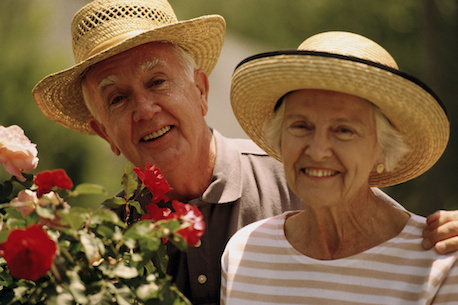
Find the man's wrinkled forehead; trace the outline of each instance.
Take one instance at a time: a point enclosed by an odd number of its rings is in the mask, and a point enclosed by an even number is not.
[[[161,65],[161,64],[160,60],[156,59],[152,59],[154,60],[148,60],[142,64],[136,69],[135,73],[141,73],[152,70],[157,67]],[[108,76],[102,79],[97,86],[99,91],[103,91],[105,88],[116,84],[119,78],[117,75],[108,75]]]

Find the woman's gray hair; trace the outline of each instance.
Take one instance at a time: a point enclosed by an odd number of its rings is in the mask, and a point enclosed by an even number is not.
[[[182,67],[187,78],[192,81],[194,76],[194,72],[197,68],[197,65],[190,53],[185,50],[181,47],[174,44],[170,44],[172,47],[172,52],[174,52],[181,66]],[[83,77],[81,84],[82,92],[85,103],[92,116],[100,121],[99,115],[94,103],[90,97],[87,87],[85,83],[85,78]]]
[[[371,103],[374,108],[374,113],[376,128],[377,142],[385,159],[384,164],[385,170],[389,172],[395,169],[404,156],[410,149],[406,143],[404,142],[402,134],[392,125],[388,119],[378,107]],[[266,139],[273,147],[276,152],[280,155],[281,136],[285,107],[285,103],[288,95],[286,95],[277,103],[280,104],[274,113],[272,120],[264,125],[264,130]]]

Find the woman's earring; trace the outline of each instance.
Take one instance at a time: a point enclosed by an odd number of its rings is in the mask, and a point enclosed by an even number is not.
[[[379,174],[383,173],[384,169],[384,165],[383,164],[379,164],[376,169],[377,173]]]

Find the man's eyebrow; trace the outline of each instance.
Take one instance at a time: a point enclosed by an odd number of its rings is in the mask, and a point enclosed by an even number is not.
[[[112,75],[105,78],[99,83],[98,87],[99,91],[103,91],[106,87],[113,85],[115,83],[116,77]]]
[[[146,71],[151,70],[160,64],[160,61],[158,59],[154,59],[146,62],[141,65],[138,69],[139,72],[143,72]]]
[[[153,59],[155,60],[148,61],[142,64],[137,70],[140,72],[151,70],[156,67],[160,65],[161,62],[157,59]],[[110,75],[102,80],[99,84],[98,87],[99,91],[103,91],[106,87],[110,86],[116,83],[116,76],[112,75]]]

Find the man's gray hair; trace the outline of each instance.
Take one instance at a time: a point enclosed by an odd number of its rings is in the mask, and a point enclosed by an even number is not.
[[[384,164],[385,169],[388,173],[396,168],[403,157],[410,149],[403,139],[402,135],[390,122],[378,107],[371,103],[374,108],[374,113],[376,128],[377,142],[385,159]],[[277,153],[281,155],[281,149],[280,151],[282,127],[284,117],[285,103],[288,95],[285,95],[279,103],[281,104],[274,113],[273,118],[269,123],[264,125],[264,130],[267,141],[271,144]]]

